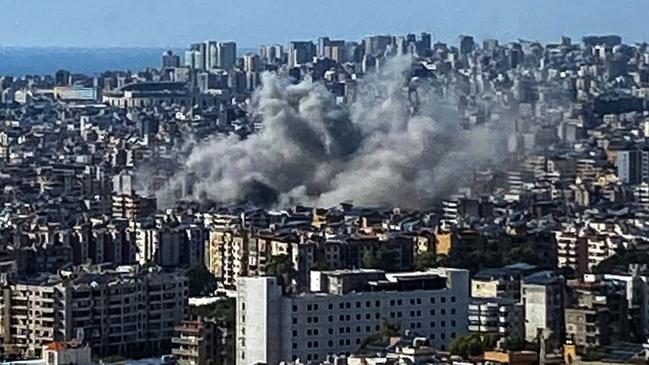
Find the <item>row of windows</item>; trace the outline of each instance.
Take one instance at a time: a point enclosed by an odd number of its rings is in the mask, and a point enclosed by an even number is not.
[[[371,313],[365,313],[365,315],[360,314],[356,314],[354,317],[357,322],[363,319],[367,320],[371,320],[374,316],[374,320],[382,318],[379,312],[375,312],[373,316]],[[341,314],[337,317],[339,322],[350,321],[352,320],[352,315],[348,314],[345,315]],[[315,316],[310,316],[306,318],[308,324],[317,324],[319,321],[319,317]],[[413,311],[415,310],[409,312],[410,317],[422,317],[422,310]],[[390,318],[401,318],[404,316],[402,312],[390,312]],[[446,309],[439,309],[439,315],[446,315],[447,313]],[[330,323],[334,322],[334,316],[329,314],[328,318],[328,322]],[[434,309],[430,309],[430,315],[433,316],[437,315],[437,311]],[[456,314],[456,309],[451,307],[450,312],[451,316]],[[298,324],[298,318],[293,316],[292,320],[293,324]]]
[[[360,326],[355,326],[355,333],[360,333],[364,332],[369,333],[373,331],[380,331],[380,325],[368,325],[362,326],[358,325]],[[449,322],[443,320],[439,322],[433,321],[429,323],[430,328],[435,328],[439,325],[440,328],[446,328],[448,323],[450,327],[454,328],[458,325],[454,319]],[[352,327],[348,326],[338,327],[337,334],[348,334],[352,333]],[[306,336],[319,336],[320,334],[319,329],[316,328],[312,329],[306,329]],[[422,322],[413,322],[408,326],[412,329],[422,329]],[[298,337],[299,335],[298,330],[292,330],[292,337]],[[335,331],[334,328],[328,328],[327,331],[329,335],[333,335]]]
[[[335,346],[345,346],[358,345],[362,342],[362,338],[356,338],[352,339],[327,340],[327,347],[332,348]],[[310,349],[315,349],[320,347],[320,341],[307,341],[306,347]],[[439,340],[446,340],[447,338],[446,333],[443,332],[439,334]],[[435,340],[437,336],[434,332],[428,337],[432,340]],[[452,339],[456,338],[456,332],[451,332],[449,337]],[[292,346],[294,350],[298,349],[298,343],[294,342],[293,341]],[[445,346],[442,346],[443,351]]]
[[[364,304],[360,301],[356,301],[355,303],[349,302],[342,302],[338,304],[338,309],[351,309],[352,307],[359,308],[365,307],[366,308],[372,308],[372,301],[365,301]],[[404,300],[400,299],[393,299],[389,301],[389,306],[400,306],[404,304]],[[319,305],[317,304],[306,304],[306,311],[319,311]],[[409,301],[410,305],[419,305],[423,304],[422,298],[411,298]],[[447,298],[443,296],[439,298],[440,303],[447,303]],[[381,301],[379,300],[374,301],[374,306],[378,308],[381,306]],[[292,312],[298,312],[299,310],[298,305],[292,305]],[[435,297],[430,297],[430,304],[436,304],[437,301]],[[451,295],[450,300],[451,304],[456,302],[456,297]],[[329,302],[328,307],[329,311],[334,309],[334,304]]]
[[[365,332],[378,331],[380,330],[380,325],[375,325],[373,326],[369,325],[363,326],[355,326],[355,333],[361,333],[364,327]],[[345,327],[338,327],[338,334],[348,334],[352,332],[352,327],[347,326]],[[319,329],[316,328],[312,329],[306,329],[306,336],[319,336]],[[327,332],[329,335],[333,335],[335,331],[334,328],[328,328]],[[299,335],[298,330],[292,330],[292,337],[298,337]]]

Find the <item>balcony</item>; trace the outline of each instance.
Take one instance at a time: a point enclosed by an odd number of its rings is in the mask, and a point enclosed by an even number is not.
[[[176,348],[172,349],[172,354],[174,355],[192,357],[198,357],[198,351],[194,351],[186,349],[179,348]]]
[[[198,338],[190,337],[173,337],[172,339],[172,343],[178,344],[189,345],[198,345],[199,341],[199,339]]]

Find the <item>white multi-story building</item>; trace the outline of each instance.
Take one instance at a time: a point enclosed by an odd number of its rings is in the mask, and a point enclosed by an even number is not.
[[[444,350],[456,336],[467,333],[467,311],[469,300],[469,274],[467,270],[442,268],[424,272],[389,274],[376,270],[344,270],[328,272],[311,272],[311,292],[296,294],[283,293],[283,288],[274,277],[245,277],[239,279],[237,287],[236,354],[238,364],[252,364],[259,363],[276,364],[282,361],[321,361],[330,355],[353,353],[358,350],[364,339],[379,332],[384,323],[398,325],[404,330],[408,329],[420,336],[426,336],[433,347]]]
[[[535,340],[541,330],[545,331],[545,335],[550,335],[550,339],[557,345],[564,337],[565,328],[564,317],[564,301],[565,281],[563,277],[558,275],[551,271],[541,271],[524,278],[521,285],[521,296],[524,307],[525,319],[525,339],[531,342]]]

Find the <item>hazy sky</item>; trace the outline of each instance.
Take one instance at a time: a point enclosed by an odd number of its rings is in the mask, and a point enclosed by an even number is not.
[[[461,33],[471,34],[480,39],[494,37],[503,40],[530,38],[546,41],[557,40],[562,33],[577,37],[587,33],[616,33],[622,35],[627,43],[649,39],[645,18],[649,13],[649,0],[301,0],[35,0],[0,0],[0,46],[166,46],[183,47],[189,43],[206,39],[235,40],[242,47],[253,47],[260,43],[285,42],[291,39],[313,39],[320,35],[357,39],[367,34],[380,33],[404,34],[408,32],[429,31],[438,40],[455,42]]]

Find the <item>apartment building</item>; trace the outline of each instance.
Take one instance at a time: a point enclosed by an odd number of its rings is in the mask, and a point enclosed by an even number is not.
[[[523,305],[514,300],[506,298],[500,299],[496,298],[473,298],[470,303],[468,309],[468,329],[470,333],[477,334],[484,336],[493,336],[505,338],[519,338],[523,337],[524,319]]]
[[[164,272],[156,268],[142,268],[138,266],[112,266],[105,265],[79,267],[73,271],[62,271],[57,275],[45,276],[15,281],[4,286],[0,300],[1,326],[3,343],[9,351],[38,356],[43,345],[53,341],[68,341],[76,339],[87,343],[96,355],[144,355],[158,353],[170,347],[175,325],[185,318],[187,309],[188,287],[187,277],[179,272]]]
[[[553,344],[558,344],[563,340],[565,331],[564,314],[565,302],[565,281],[563,277],[551,271],[541,271],[523,278],[521,285],[521,298],[524,306],[525,318],[525,339],[528,341],[534,341],[537,337],[540,330],[547,331]]]
[[[223,348],[221,340],[222,334],[215,321],[203,320],[199,319],[194,321],[184,321],[175,327],[176,334],[172,339],[173,346],[172,353],[176,358],[178,365],[206,365],[214,363],[219,364]]]
[[[469,299],[469,274],[467,270],[442,268],[429,271],[389,274],[377,270],[343,270],[312,273],[309,292],[287,294],[275,277],[241,277],[237,286],[236,354],[238,364],[251,364],[260,363],[275,364],[281,361],[323,361],[328,355],[349,354],[357,351],[365,338],[380,331],[382,324],[389,323],[398,325],[430,340],[433,347],[444,350],[455,337],[467,333],[467,311]]]

